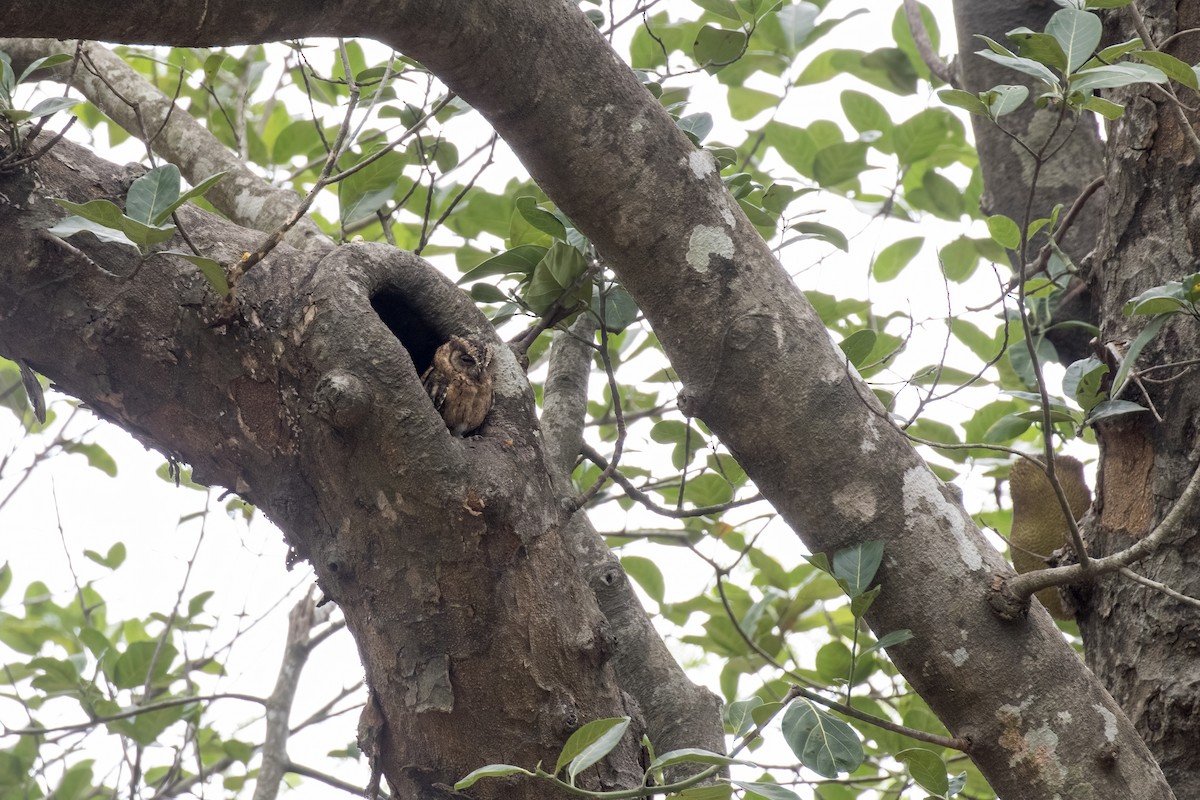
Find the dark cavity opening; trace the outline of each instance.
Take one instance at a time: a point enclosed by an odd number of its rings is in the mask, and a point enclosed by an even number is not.
[[[422,375],[432,362],[434,352],[446,338],[428,325],[415,308],[408,303],[401,295],[384,290],[371,297],[371,305],[381,319],[408,351],[416,369],[418,375]]]

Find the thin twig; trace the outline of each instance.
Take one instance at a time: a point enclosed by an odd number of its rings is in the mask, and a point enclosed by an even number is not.
[[[662,506],[632,484],[627,477],[618,470],[613,470],[610,475],[611,479],[620,486],[629,497],[655,513],[669,518],[680,519],[717,514],[735,508],[763,500],[759,493],[754,496],[717,505],[687,509],[673,509]],[[606,471],[611,465],[602,455],[585,442],[580,452],[589,460]]]

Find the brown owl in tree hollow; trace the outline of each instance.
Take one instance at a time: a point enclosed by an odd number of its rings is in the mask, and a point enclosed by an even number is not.
[[[436,350],[431,365],[422,376],[423,385],[453,436],[465,436],[477,429],[483,424],[493,402],[493,381],[490,369],[492,351],[489,344],[453,336]]]

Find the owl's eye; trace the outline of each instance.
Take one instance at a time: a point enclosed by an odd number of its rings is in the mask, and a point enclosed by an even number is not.
[[[463,353],[461,356],[462,361],[466,364],[470,366],[475,366],[476,362],[475,358],[468,354]]]

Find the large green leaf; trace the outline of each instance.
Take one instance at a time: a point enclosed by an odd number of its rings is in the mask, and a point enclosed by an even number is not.
[[[785,712],[781,725],[784,739],[803,765],[825,778],[835,778],[840,772],[851,772],[862,764],[864,755],[861,743],[857,735],[850,726],[805,699],[794,700]]]

